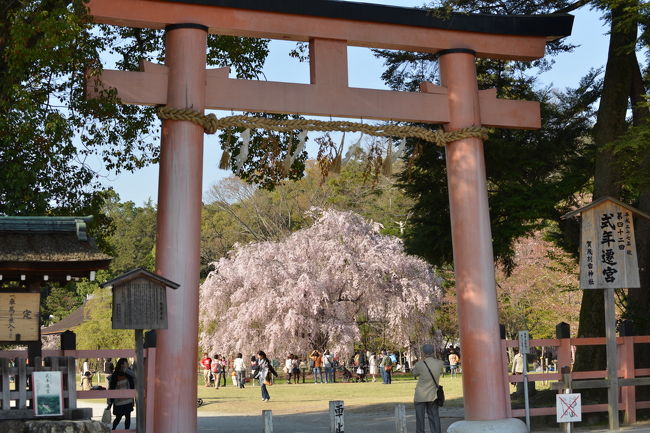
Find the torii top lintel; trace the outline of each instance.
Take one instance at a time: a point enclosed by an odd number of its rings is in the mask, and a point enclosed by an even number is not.
[[[90,13],[97,23],[161,29],[169,25],[190,23],[205,26],[210,33],[310,42],[311,81],[310,85],[229,79],[227,68],[208,70],[206,93],[206,108],[218,109],[346,117],[433,123],[448,123],[447,88],[423,82],[420,93],[349,88],[347,79],[347,46],[357,46],[433,53],[451,49],[471,50],[481,57],[504,59],[529,60],[543,57],[547,41],[570,34],[573,20],[571,15],[535,16],[509,16],[453,14],[447,19],[437,18],[428,10],[329,0],[287,0],[279,1],[257,0],[90,0]],[[103,71],[101,81],[103,86],[116,88],[123,103],[165,106],[167,102],[167,72],[165,67],[146,63],[141,72]],[[532,129],[540,128],[539,103],[496,99],[496,93],[493,88],[479,93],[481,125],[492,127]],[[96,89],[89,83],[89,94],[96,94]]]
[[[512,16],[476,14],[451,14],[447,19],[437,18],[430,10],[331,0],[285,0],[279,1],[257,0],[91,0],[89,4],[91,14],[98,23],[161,29],[170,24],[193,23],[205,25],[210,33],[301,41],[319,38],[346,40],[348,45],[422,52],[435,52],[446,49],[465,48],[474,50],[479,57],[521,60],[531,60],[543,57],[546,42],[570,35],[574,16],[568,15]]]

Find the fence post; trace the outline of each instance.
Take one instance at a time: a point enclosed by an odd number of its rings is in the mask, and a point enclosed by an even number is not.
[[[151,346],[146,348],[146,373],[145,371],[146,380],[146,433],[154,433],[154,415],[155,393],[155,376],[156,372],[155,368],[156,358],[156,348]]]
[[[506,413],[507,417],[512,418],[512,409],[510,391],[509,368],[508,356],[507,352],[507,348],[505,339],[502,339],[500,343],[501,344],[502,360],[502,371],[501,373],[504,377],[504,381],[506,400]]]
[[[405,410],[405,404],[398,404],[395,408],[395,413],[396,433],[407,433],[406,417]]]
[[[263,419],[263,433],[273,433],[273,429],[272,412],[271,410],[264,410],[262,411]]]
[[[567,366],[563,366],[561,370],[564,386],[564,390],[560,391],[566,394],[570,394],[572,391],[572,386],[571,369]],[[562,433],[573,433],[573,422],[567,422],[565,423],[561,423]]]
[[[558,354],[557,352],[558,370],[561,371],[562,367],[571,367],[571,356],[570,333],[570,325],[564,322],[560,322],[556,327],[556,338],[559,339]]]
[[[330,433],[344,433],[344,401],[329,401],[330,423]]]
[[[2,377],[1,381],[2,393],[2,410],[10,410],[10,401],[9,372],[9,364],[8,359],[4,358],[0,358],[0,372]]]
[[[67,371],[66,375],[68,398],[68,408],[73,409],[77,409],[76,376],[76,368],[75,359],[72,357],[66,357],[64,358],[66,365],[65,367]]]
[[[626,379],[635,378],[634,355],[634,336],[622,336],[623,344],[619,348],[619,352],[620,368],[619,375]],[[634,424],[636,421],[636,397],[635,386],[626,386],[621,388],[622,405],[624,410],[624,423],[629,424]]]

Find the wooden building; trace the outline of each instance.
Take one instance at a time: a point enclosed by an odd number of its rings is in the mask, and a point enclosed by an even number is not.
[[[30,358],[40,355],[40,322],[39,297],[48,282],[65,282],[82,278],[94,279],[97,270],[107,268],[112,258],[98,250],[95,241],[87,235],[87,224],[92,220],[92,216],[80,217],[25,217],[3,216],[0,219],[0,304],[0,343],[27,342]]]

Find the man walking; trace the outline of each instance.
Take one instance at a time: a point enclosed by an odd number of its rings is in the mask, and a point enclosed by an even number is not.
[[[438,411],[439,407],[436,401],[439,380],[441,371],[444,367],[444,362],[433,357],[434,347],[428,343],[422,346],[423,359],[417,362],[413,368],[412,373],[418,380],[415,390],[414,401],[416,416],[416,433],[425,433],[425,414],[429,421],[430,433],[441,433],[440,419]]]

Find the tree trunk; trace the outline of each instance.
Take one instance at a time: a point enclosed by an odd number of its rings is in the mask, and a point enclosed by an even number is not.
[[[624,9],[628,6],[638,4],[637,0],[631,0],[611,10],[611,28],[609,49],[601,100],[593,133],[593,137],[596,147],[596,155],[593,199],[608,195],[616,198],[620,198],[620,172],[614,164],[614,155],[605,146],[623,134],[627,129],[626,116],[631,89],[635,59],[634,46],[637,36],[637,23],[631,25]],[[584,290],[580,314],[578,337],[604,337],[604,304],[602,290]],[[605,346],[578,346],[574,370],[606,370]]]

